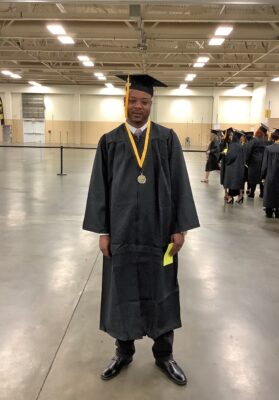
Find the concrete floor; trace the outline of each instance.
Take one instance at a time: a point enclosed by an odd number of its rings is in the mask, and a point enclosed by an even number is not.
[[[152,341],[147,338],[137,342],[137,352],[133,363],[114,380],[104,383],[99,377],[100,372],[114,353],[114,340],[98,330],[100,298],[101,258],[98,249],[98,236],[81,230],[90,173],[94,154],[93,150],[65,150],[65,171],[69,175],[62,177],[56,175],[59,170],[59,149],[43,149],[0,148],[0,241],[1,245],[0,296],[0,400],[83,400],[100,399],[145,400],[157,398],[164,400],[278,400],[279,387],[278,372],[279,344],[279,279],[278,246],[279,220],[265,220],[259,198],[245,200],[243,205],[224,205],[218,174],[213,173],[209,185],[200,183],[205,163],[204,154],[186,153],[187,163],[202,228],[191,231],[188,235],[186,244],[180,254],[180,279],[183,328],[175,332],[175,356],[188,375],[189,383],[187,387],[179,387],[171,382],[155,367],[151,352]]]

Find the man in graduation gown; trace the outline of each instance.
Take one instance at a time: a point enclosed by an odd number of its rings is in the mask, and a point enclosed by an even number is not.
[[[103,271],[100,328],[116,339],[116,355],[102,373],[100,378],[107,380],[114,377],[127,365],[132,361],[135,351],[134,340],[147,336],[154,340],[153,351],[157,366],[175,383],[185,385],[187,381],[184,372],[173,359],[173,330],[181,326],[179,295],[177,276],[178,261],[177,253],[183,245],[185,232],[199,226],[198,220],[184,159],[179,140],[174,131],[149,121],[154,86],[166,86],[146,75],[136,75],[131,77],[125,98],[126,110],[126,123],[101,137],[95,158],[88,196],[83,228],[100,234],[100,248],[103,253]],[[171,241],[173,246],[170,253],[174,261],[169,265],[163,266],[164,255]]]

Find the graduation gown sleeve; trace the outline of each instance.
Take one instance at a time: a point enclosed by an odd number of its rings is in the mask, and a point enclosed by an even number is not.
[[[171,130],[169,141],[170,163],[171,184],[172,202],[173,216],[174,216],[173,220],[172,233],[184,232],[199,226],[199,222],[194,202],[186,166],[181,146],[178,138],[174,131]]]
[[[266,177],[267,172],[268,158],[268,153],[267,148],[266,148],[264,153],[262,166],[261,169],[261,179],[265,179]]]
[[[109,203],[108,171],[107,164],[107,153],[106,138],[104,134],[99,142],[95,158],[90,182],[83,226],[83,229],[98,233],[110,233]]]

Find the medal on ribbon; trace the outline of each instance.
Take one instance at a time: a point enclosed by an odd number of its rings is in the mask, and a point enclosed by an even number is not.
[[[150,129],[151,125],[150,120],[148,120],[147,129],[145,137],[144,147],[143,152],[141,158],[139,155],[137,147],[133,138],[133,136],[127,122],[125,124],[128,134],[131,143],[136,159],[141,171],[140,175],[137,178],[138,183],[143,184],[145,184],[147,180],[145,176],[142,172],[142,168],[147,154],[148,145],[149,143]]]

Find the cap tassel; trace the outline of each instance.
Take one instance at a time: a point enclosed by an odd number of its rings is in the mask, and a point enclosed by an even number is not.
[[[126,90],[125,107],[125,117],[127,120],[128,116],[128,103],[129,99],[130,83],[130,78],[129,74],[127,79],[126,86]]]

